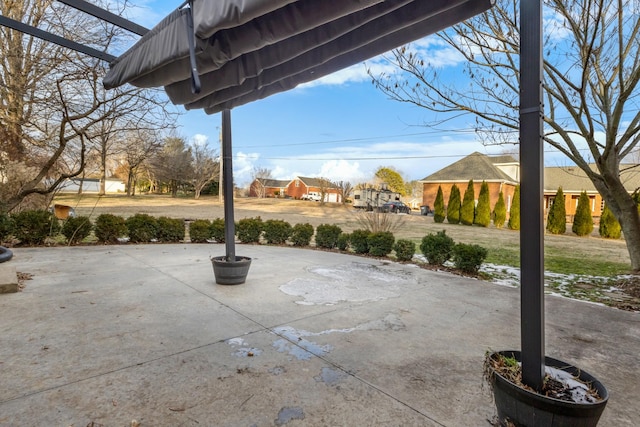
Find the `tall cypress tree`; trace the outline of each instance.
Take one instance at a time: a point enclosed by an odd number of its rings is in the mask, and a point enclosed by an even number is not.
[[[500,191],[497,202],[494,207],[494,226],[497,228],[503,228],[506,218],[506,205],[504,199],[503,193],[504,192]]]
[[[474,223],[481,226],[486,227],[491,223],[491,214],[489,192],[489,188],[487,183],[484,180],[481,185],[476,211],[474,219]]]
[[[562,187],[559,187],[555,196],[553,204],[549,210],[546,230],[553,234],[564,234],[566,231],[566,213],[565,202]]]
[[[591,215],[590,200],[585,190],[583,191],[579,197],[573,224],[572,231],[579,236],[586,236],[592,233],[593,229],[593,220]]]
[[[475,209],[475,198],[473,180],[470,180],[469,182],[463,198],[462,205],[460,213],[460,222],[465,225],[471,225],[474,223]]]
[[[516,230],[520,230],[520,185],[517,185],[514,192],[513,201],[511,205],[510,214],[508,225],[509,229]]]
[[[452,187],[447,208],[447,219],[448,223],[454,224],[458,224],[460,221],[460,212],[461,206],[460,191],[455,183]]]
[[[603,211],[600,218],[599,231],[600,236],[604,238],[619,239],[621,236],[621,226],[617,219],[605,203]]]
[[[434,221],[437,223],[443,223],[445,218],[445,214],[444,201],[443,192],[441,186],[439,186],[436,198],[434,204]]]

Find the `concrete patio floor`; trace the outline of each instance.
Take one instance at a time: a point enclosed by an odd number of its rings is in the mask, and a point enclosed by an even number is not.
[[[519,290],[413,266],[329,252],[279,247],[238,245],[237,253],[253,259],[246,284],[235,286],[215,285],[210,257],[224,254],[224,245],[161,244],[46,248],[16,248],[10,263],[17,271],[33,275],[22,292],[0,295],[0,426],[130,426],[133,420],[144,426],[488,426],[495,413],[491,397],[482,379],[482,363],[486,350],[520,349]],[[636,426],[640,417],[640,314],[548,295],[546,299],[546,354],[582,368],[602,381],[611,393],[600,426]]]

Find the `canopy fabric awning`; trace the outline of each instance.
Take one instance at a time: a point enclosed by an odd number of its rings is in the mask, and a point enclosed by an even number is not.
[[[349,0],[329,1],[307,0],[193,0],[191,6],[175,10],[144,36],[130,49],[111,63],[110,69],[103,81],[105,88],[109,89],[128,83],[141,87],[163,86],[172,102],[184,105],[186,109],[204,109],[208,115],[236,107],[296,87],[433,33],[485,11],[493,5],[493,0]],[[192,92],[191,59],[189,45],[189,34],[195,35],[194,53],[196,69],[201,81],[200,93]]]

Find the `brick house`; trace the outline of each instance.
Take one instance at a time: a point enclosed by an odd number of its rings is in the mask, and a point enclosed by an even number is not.
[[[501,190],[509,213],[513,197],[514,191],[519,182],[519,163],[511,156],[488,156],[478,152],[474,152],[452,164],[420,180],[423,186],[422,204],[434,208],[438,187],[442,188],[445,206],[448,202],[453,184],[457,185],[463,198],[470,179],[474,180],[474,193],[477,202],[482,182],[486,182],[489,188],[490,204],[492,211]]]
[[[287,195],[296,199],[300,199],[304,195],[312,193],[316,193],[319,195],[324,192],[325,196],[325,201],[338,203],[342,202],[339,188],[331,181],[325,178],[297,177],[288,183],[286,190]]]
[[[497,200],[499,192],[503,191],[505,203],[509,213],[515,188],[519,181],[519,162],[510,156],[489,156],[476,152],[420,180],[423,184],[423,205],[428,205],[433,209],[438,187],[442,187],[445,204],[447,203],[453,184],[457,184],[463,197],[470,179],[474,179],[474,193],[477,201],[482,181],[486,181],[490,191],[490,205],[492,210]],[[552,204],[558,188],[562,187],[565,200],[565,206],[568,222],[573,222],[579,196],[582,191],[586,191],[590,199],[591,213],[594,220],[598,221],[604,207],[603,199],[583,170],[575,166],[566,166],[562,167],[544,167],[544,214],[546,219],[548,211]],[[640,168],[630,164],[621,168],[621,175],[626,188],[631,193],[636,189],[640,188]],[[596,165],[589,165],[595,170]]]
[[[556,194],[559,187],[562,187],[563,193],[565,200],[565,208],[568,222],[573,222],[573,218],[575,214],[579,197],[581,192],[585,190],[590,200],[591,215],[597,222],[604,208],[604,202],[601,196],[591,181],[583,170],[576,166],[564,166],[562,167],[545,167],[544,174],[544,199],[545,217],[553,203]],[[631,193],[640,187],[640,168],[630,164],[620,166],[622,180],[627,190]],[[590,164],[591,170],[596,170],[596,164]]]
[[[249,190],[249,197],[285,197],[286,193],[286,189],[290,181],[288,180],[280,180],[260,178],[256,178],[250,185]]]

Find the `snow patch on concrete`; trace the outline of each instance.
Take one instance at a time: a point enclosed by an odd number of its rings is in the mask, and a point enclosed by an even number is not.
[[[309,268],[308,271],[319,277],[303,278],[296,278],[278,288],[286,294],[301,297],[296,303],[302,305],[333,305],[343,302],[366,302],[383,300],[398,297],[402,286],[414,282],[413,278],[404,271],[388,271],[372,264],[354,262],[335,266],[318,266]]]

